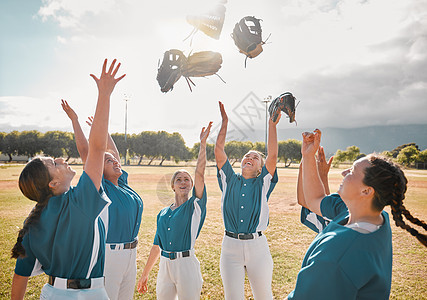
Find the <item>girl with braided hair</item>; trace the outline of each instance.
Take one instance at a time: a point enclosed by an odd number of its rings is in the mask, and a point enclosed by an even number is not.
[[[413,217],[406,209],[403,204],[407,187],[407,180],[402,170],[391,162],[374,154],[358,159],[351,168],[341,172],[344,177],[337,194],[327,195],[320,175],[321,171],[315,155],[319,150],[321,133],[317,128],[313,133],[303,132],[302,157],[302,193],[299,193],[299,202],[315,214],[331,221],[316,237],[307,251],[297,278],[295,289],[289,294],[287,299],[388,299],[391,287],[392,267],[392,236],[388,214],[383,210],[385,206],[390,205],[396,225],[408,231],[420,241],[423,245],[427,247],[427,235],[421,233],[403,222],[402,214],[411,222],[427,230],[427,226],[425,222]]]
[[[12,257],[17,258],[11,293],[11,299],[24,299],[28,277],[45,272],[49,277],[49,282],[43,286],[40,297],[42,299],[108,299],[104,284],[105,226],[100,216],[111,202],[105,194],[102,184],[102,178],[107,141],[110,104],[110,96],[115,86],[125,75],[115,78],[121,63],[116,66],[115,59],[107,70],[107,59],[103,64],[100,79],[91,74],[98,87],[98,98],[95,114],[90,133],[87,160],[77,186],[71,188],[71,182],[76,172],[61,158],[41,157],[33,159],[25,166],[20,175],[19,186],[24,195],[37,203],[26,220],[18,235],[17,241],[12,250]]]

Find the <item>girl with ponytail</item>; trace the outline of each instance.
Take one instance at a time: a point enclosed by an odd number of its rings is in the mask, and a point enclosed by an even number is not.
[[[426,234],[422,234],[404,222],[403,216],[410,222],[427,230],[427,226],[425,222],[413,217],[403,204],[407,187],[407,180],[402,170],[392,162],[374,154],[358,159],[351,168],[341,172],[344,178],[336,194],[327,195],[322,175],[325,169],[316,159],[316,153],[319,149],[321,133],[317,128],[313,133],[303,133],[302,156],[302,166],[298,185],[300,189],[298,202],[308,210],[325,219],[329,222],[316,237],[307,251],[298,275],[295,289],[289,294],[287,299],[388,299],[391,287],[392,267],[392,237],[388,213],[382,210],[389,204],[396,225],[406,230],[420,241],[423,245],[427,246]],[[317,159],[325,159],[320,150]]]
[[[11,299],[24,299],[29,277],[44,272],[49,276],[49,282],[43,286],[40,299],[61,299],[65,298],[92,299],[108,299],[104,284],[105,227],[100,217],[101,213],[109,206],[110,200],[106,197],[101,183],[107,139],[110,102],[110,96],[115,86],[125,75],[115,78],[121,63],[115,67],[116,60],[113,61],[107,71],[107,60],[105,60],[100,78],[90,74],[98,86],[98,99],[93,122],[91,128],[87,160],[77,186],[71,188],[71,182],[76,172],[61,158],[39,157],[32,160],[24,168],[19,177],[19,186],[24,196],[37,203],[25,221],[23,227],[19,232],[17,241],[12,250],[12,257],[17,259],[12,285]]]

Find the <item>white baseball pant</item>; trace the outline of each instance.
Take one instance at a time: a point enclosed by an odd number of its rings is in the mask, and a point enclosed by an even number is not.
[[[106,250],[104,271],[105,277],[105,287],[110,300],[129,300],[133,299],[135,287],[137,270],[136,261],[137,248],[131,249],[116,249],[112,250],[107,243]]]
[[[200,295],[203,283],[203,281],[200,269],[200,263],[195,255],[193,250],[189,257],[181,257],[171,260],[168,258],[160,256],[159,272],[158,271],[156,290],[158,300],[173,300],[177,299],[184,300],[200,299]]]
[[[244,292],[245,270],[246,270],[253,294],[254,298],[260,300],[273,299],[271,286],[272,282],[273,262],[266,237],[263,235],[250,240],[240,240],[228,236],[224,236],[222,246],[220,261],[220,271],[224,288],[225,300],[244,300]]]

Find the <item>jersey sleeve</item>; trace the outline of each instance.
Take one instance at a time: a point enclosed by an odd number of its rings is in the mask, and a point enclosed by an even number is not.
[[[82,212],[83,213],[88,216],[97,216],[101,213],[105,206],[111,203],[102,186],[102,184],[98,191],[89,176],[84,171],[76,187],[72,188],[68,192],[69,201],[78,207],[79,207]]]
[[[202,209],[206,210],[207,198],[206,187],[204,184],[203,193],[203,194],[201,198],[200,199],[195,196],[195,191],[193,187],[193,194],[192,198],[194,198],[194,201],[197,201],[199,205]]]
[[[217,168],[217,177],[220,189],[221,189],[222,192],[224,187],[227,183],[229,183],[231,179],[235,173],[228,159],[227,159],[222,168],[220,169]]]
[[[195,191],[193,187],[193,194],[194,202],[198,205],[194,205],[194,209],[192,219],[192,226],[194,221],[195,224],[193,225],[197,226],[197,232],[196,230],[195,232],[196,228],[192,228],[191,236],[197,238],[200,232],[204,222],[206,215],[206,207],[207,199],[206,186],[204,186],[202,198],[200,199],[196,198],[194,195]],[[194,245],[191,246],[194,247]]]
[[[156,232],[153,243],[153,245],[157,245],[160,246],[159,228],[159,223],[160,213],[162,212],[159,212],[158,216],[157,214],[157,218],[156,225],[157,225]],[[162,248],[161,246],[160,248]]]
[[[332,220],[340,214],[349,210],[348,209],[337,192],[322,199],[320,206],[320,211],[321,209],[322,216]]]
[[[260,180],[263,180],[263,186],[265,186],[268,188],[267,191],[266,196],[267,194],[267,200],[270,196],[270,195],[278,181],[277,168],[276,168],[273,176],[270,174],[264,165],[262,168],[260,176],[258,176],[259,181]]]
[[[25,257],[18,257],[16,262],[15,269],[15,273],[18,275],[28,277],[32,275],[33,273],[37,273],[34,275],[37,275],[41,273],[34,269],[37,268],[37,261],[35,256],[31,250],[29,243],[28,235],[25,235],[22,242],[22,246],[24,247],[25,251]]]
[[[313,261],[313,262],[301,269],[297,277],[297,280],[295,288],[288,296],[288,300],[295,299],[356,299],[357,293],[357,289],[356,287],[335,261]]]
[[[307,208],[303,207],[301,209],[301,215],[300,217],[301,223],[317,233],[321,232],[326,226],[330,222],[321,216],[317,215],[313,212]]]

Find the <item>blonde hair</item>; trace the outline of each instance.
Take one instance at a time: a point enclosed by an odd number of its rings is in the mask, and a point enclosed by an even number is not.
[[[174,182],[178,174],[183,173],[187,174],[190,177],[192,185],[194,185],[194,183],[193,179],[191,175],[188,171],[184,169],[182,169],[175,171],[175,172],[172,177],[171,180],[171,187],[173,190],[174,184]]]

